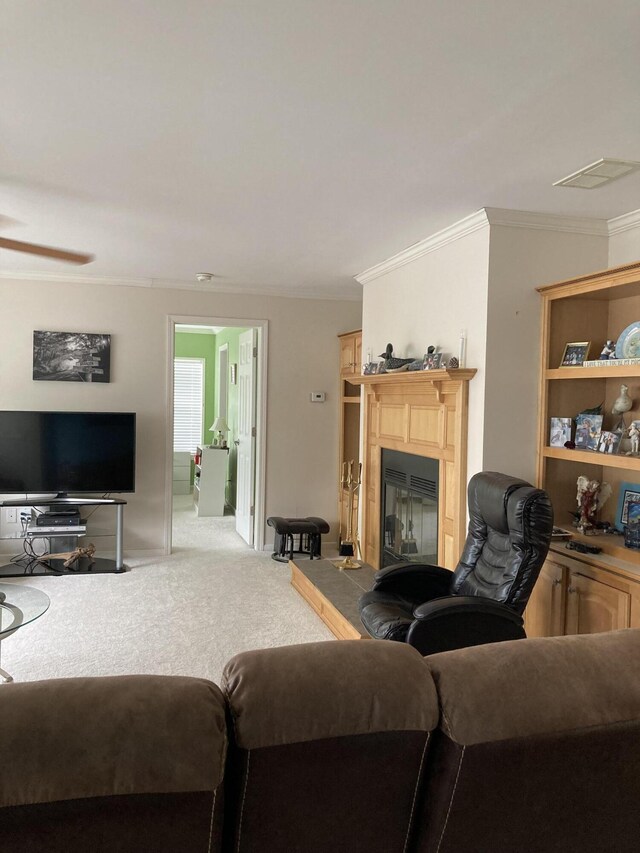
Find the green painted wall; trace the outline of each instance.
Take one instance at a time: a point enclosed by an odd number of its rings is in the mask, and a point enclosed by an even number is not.
[[[207,445],[212,443],[212,436],[208,428],[212,425],[215,415],[215,385],[216,337],[211,334],[198,334],[183,332],[175,332],[175,357],[194,358],[203,358],[205,362],[205,375],[204,380],[205,394],[204,434],[201,439]]]
[[[229,380],[228,391],[228,403],[227,422],[230,429],[227,438],[230,449],[229,459],[227,501],[235,508],[236,502],[236,469],[237,465],[236,448],[233,442],[237,437],[238,411],[238,385],[231,385]],[[229,365],[238,363],[239,347],[239,335],[247,329],[231,328],[225,328],[215,336],[216,372],[217,377],[217,359],[219,350],[224,344],[228,344],[228,361]],[[218,388],[216,388],[215,401],[215,416],[218,412]]]

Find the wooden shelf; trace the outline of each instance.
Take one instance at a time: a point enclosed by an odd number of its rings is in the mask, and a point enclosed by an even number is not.
[[[563,368],[547,369],[544,374],[547,380],[565,380],[611,378],[630,378],[637,377],[640,371],[640,365],[623,365],[614,367],[567,367]]]
[[[458,368],[456,369],[446,369],[411,371],[396,373],[354,376],[349,381],[353,384],[369,385],[404,384],[427,382],[435,383],[451,379],[457,380],[468,381],[474,377],[477,371],[474,369]]]
[[[358,397],[343,397],[342,400],[343,403],[346,403],[360,405],[360,398]]]
[[[544,447],[541,454],[546,458],[559,459],[586,464],[598,465],[610,468],[618,468],[636,471],[640,472],[640,458],[627,456],[602,453],[594,451],[553,447]]]

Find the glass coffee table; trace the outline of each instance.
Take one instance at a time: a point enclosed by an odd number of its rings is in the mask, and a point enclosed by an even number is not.
[[[8,584],[0,584],[0,650],[3,641],[21,627],[32,622],[41,616],[48,610],[50,603],[49,597],[41,590],[26,586],[12,583]],[[7,683],[13,680],[12,676],[0,667],[0,683]]]

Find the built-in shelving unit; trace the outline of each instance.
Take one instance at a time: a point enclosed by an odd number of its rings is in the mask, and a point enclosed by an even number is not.
[[[577,508],[577,478],[581,475],[609,483],[614,492],[601,511],[601,520],[615,524],[621,483],[640,484],[640,459],[622,454],[616,455],[549,445],[551,417],[574,417],[581,411],[603,404],[603,429],[612,431],[619,417],[610,413],[624,383],[634,403],[632,410],[625,415],[626,424],[640,417],[640,368],[635,364],[588,367],[559,367],[567,342],[591,341],[591,359],[596,359],[605,341],[616,340],[629,324],[640,319],[640,263],[636,263],[539,288],[542,299],[542,327],[539,405],[538,484],[548,492],[554,507],[556,525],[572,530],[574,540],[603,549],[597,556],[567,549],[564,541],[554,542],[528,605],[525,620],[529,636],[587,633],[627,627],[640,627],[640,552],[625,548],[623,537],[614,535],[583,536],[573,529],[571,515]]]

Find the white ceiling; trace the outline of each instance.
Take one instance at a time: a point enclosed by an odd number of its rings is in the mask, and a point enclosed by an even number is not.
[[[95,253],[96,261],[81,272],[99,276],[193,281],[196,272],[211,271],[220,277],[210,287],[275,290],[295,288],[301,295],[359,293],[354,275],[483,206],[609,219],[640,207],[640,173],[595,190],[551,187],[553,182],[602,156],[640,160],[640,24],[637,0],[411,0],[110,0],[100,3],[83,0],[1,0],[0,210],[21,223],[3,231],[5,236]],[[78,268],[4,251],[0,261],[4,270],[77,273]]]

